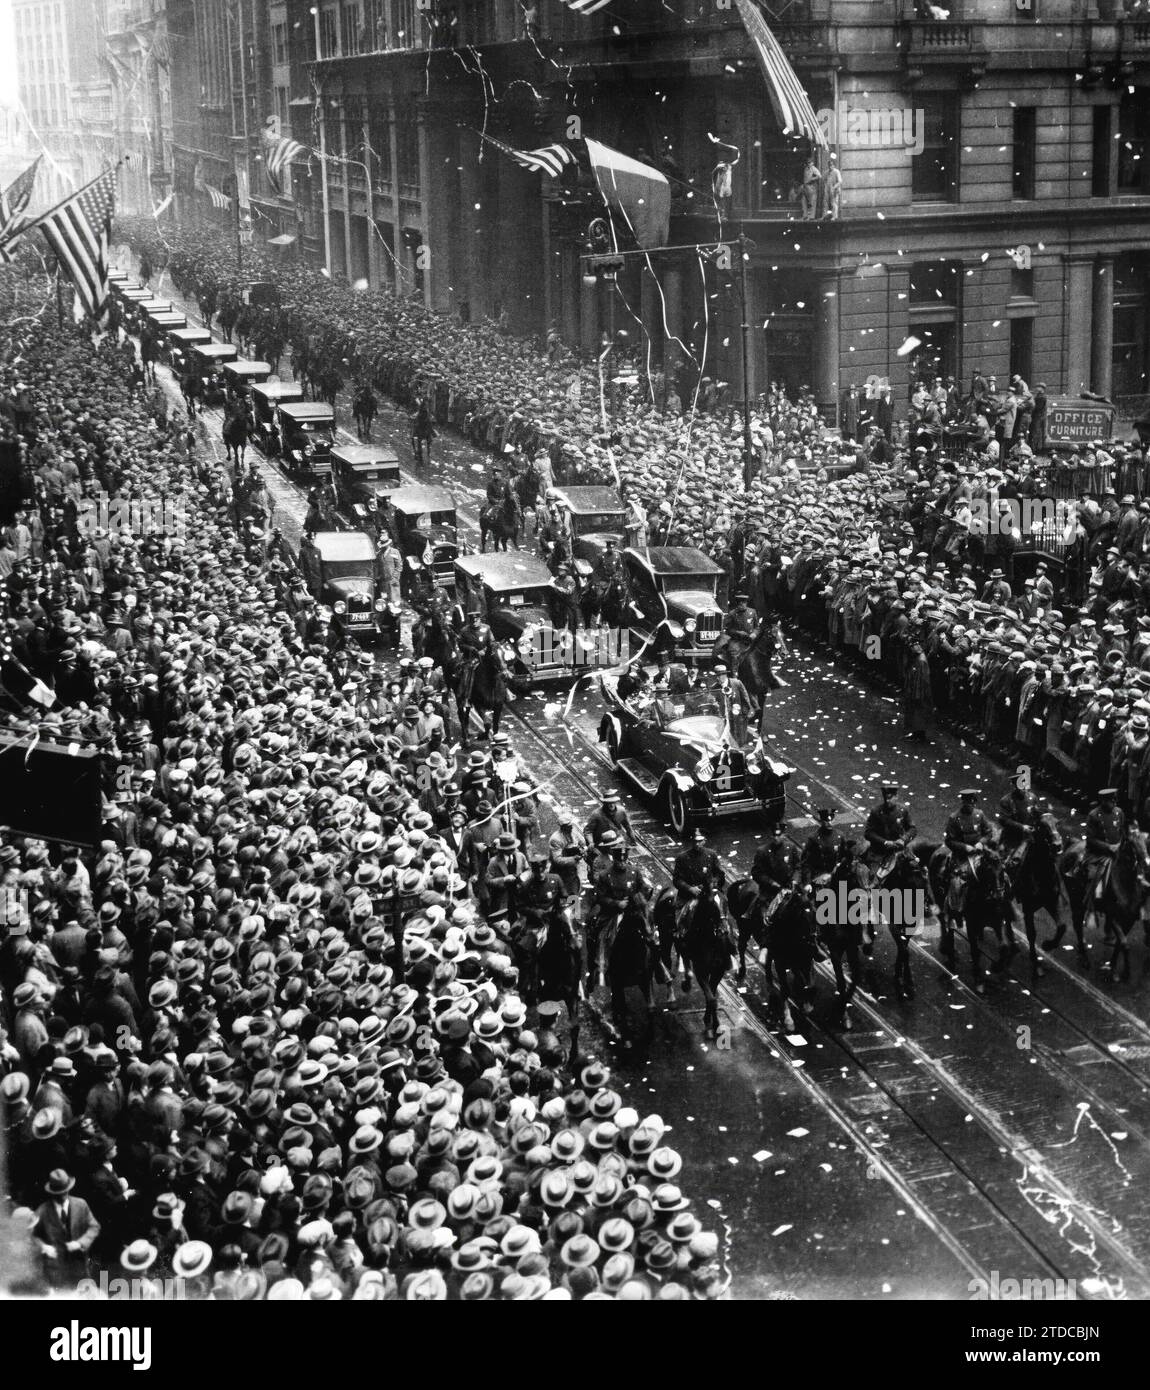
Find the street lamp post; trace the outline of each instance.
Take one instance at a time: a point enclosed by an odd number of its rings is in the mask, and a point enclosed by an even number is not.
[[[738,241],[739,253],[739,283],[741,322],[741,340],[743,391],[743,420],[744,488],[749,493],[754,479],[754,463],[750,408],[749,342],[750,330],[747,311],[747,300],[746,267],[750,243],[740,228]]]

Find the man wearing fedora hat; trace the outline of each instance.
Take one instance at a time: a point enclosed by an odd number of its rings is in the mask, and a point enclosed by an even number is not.
[[[69,1290],[90,1273],[90,1250],[100,1233],[100,1227],[85,1199],[71,1195],[76,1181],[66,1170],[57,1168],[50,1173],[44,1185],[45,1199],[37,1209],[32,1230],[33,1239],[43,1264],[45,1278],[52,1288],[63,1291]]]

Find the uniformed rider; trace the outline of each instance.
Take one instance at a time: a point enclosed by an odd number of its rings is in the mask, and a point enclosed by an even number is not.
[[[894,784],[886,784],[881,787],[882,803],[870,811],[865,824],[864,833],[869,849],[868,858],[871,868],[877,868],[888,863],[894,855],[908,847],[916,832],[909,811],[898,799],[899,787]]]
[[[654,936],[645,910],[653,887],[643,871],[627,861],[628,849],[622,842],[611,845],[609,866],[597,873],[593,881],[593,911],[587,934],[587,961],[588,987],[593,989],[598,971],[600,942],[604,928],[619,919],[629,906],[633,905],[642,909],[644,914],[644,928],[654,945]]]
[[[705,836],[701,828],[696,826],[689,832],[687,847],[676,856],[673,868],[673,883],[676,890],[676,926],[681,930],[686,912],[697,899],[710,889],[722,883],[724,878],[721,862],[716,852],[706,846]]]
[[[847,842],[833,824],[836,813],[835,808],[823,807],[818,810],[819,825],[806,842],[802,851],[801,865],[803,882],[808,885],[824,885],[830,882],[830,876],[845,853]]]
[[[784,891],[794,886],[795,878],[801,867],[801,856],[799,850],[785,834],[784,823],[780,818],[775,824],[767,843],[757,851],[752,864],[751,874],[759,893],[758,905],[763,921],[767,921]]]
[[[1102,896],[1112,862],[1127,833],[1126,817],[1116,801],[1117,788],[1105,788],[1099,791],[1099,800],[1089,813],[1086,823],[1086,852],[1084,865],[1086,872],[1089,898],[1093,900]]]
[[[997,819],[1001,828],[1001,843],[1008,867],[1019,861],[1037,826],[1039,817],[1038,800],[1029,788],[1027,776],[1020,772],[1011,781],[1011,788],[1000,800],[997,813]]]

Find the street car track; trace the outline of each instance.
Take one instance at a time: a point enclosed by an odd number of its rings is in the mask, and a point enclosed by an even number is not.
[[[1063,1277],[1068,1271],[992,1194],[994,1177],[978,1178],[923,1125],[878,1068],[869,1065],[834,1032],[823,1035],[850,1064],[831,1068],[841,1100],[830,1093],[824,1080],[814,1079],[808,1058],[773,1034],[750,1004],[726,981],[721,988],[722,1004],[789,1072],[874,1166],[874,1170],[890,1184],[975,1279],[986,1279],[988,1268],[1018,1269],[1020,1257],[1047,1276]],[[892,1158],[890,1148],[877,1144],[849,1114],[849,1099],[861,1086],[883,1094],[907,1131],[900,1138],[906,1163]],[[533,744],[539,755],[531,764],[542,775],[550,764],[598,800],[601,791],[575,762],[538,733],[527,714],[512,707],[510,711],[520,742]],[[964,1191],[949,1194],[962,1213],[949,1222],[921,1197],[900,1168],[905,1167],[929,1178],[936,1174],[939,1156],[948,1170],[959,1177]],[[666,884],[671,878],[663,853],[647,834],[637,828],[636,836],[654,873]],[[975,1098],[962,1094],[962,1102],[996,1140],[1004,1137],[1001,1126]],[[988,1251],[981,1257],[958,1232],[977,1230]],[[877,1011],[873,1016],[876,1032],[901,1043]],[[1150,1290],[1150,1273],[1138,1264],[1129,1271],[1137,1276],[1139,1287]],[[934,1066],[924,1053],[914,1060],[914,1067]],[[1096,1271],[1089,1265],[1077,1272],[1089,1277]],[[1126,1251],[1120,1251],[1125,1264],[1131,1264]],[[948,1087],[952,1095],[960,1094],[959,1087]]]

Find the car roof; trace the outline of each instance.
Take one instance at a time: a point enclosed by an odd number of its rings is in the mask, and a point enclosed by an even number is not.
[[[574,514],[592,514],[610,511],[625,512],[625,505],[614,488],[603,486],[574,486],[572,487],[558,487],[554,489],[560,502],[566,504]]]
[[[226,370],[239,374],[270,373],[271,368],[269,363],[260,361],[242,359],[229,362],[225,364]]]
[[[314,535],[314,544],[322,559],[332,561],[374,560],[376,553],[375,545],[370,536],[361,531],[320,531]]]
[[[391,495],[391,505],[394,510],[407,514],[412,513],[454,511],[456,506],[453,494],[448,490],[441,487],[418,485],[411,485],[399,489]]]
[[[702,551],[688,547],[651,547],[641,550],[631,548],[624,552],[657,575],[713,575],[723,573],[722,569]]]
[[[313,402],[294,401],[285,403],[280,407],[281,413],[297,421],[329,421],[334,422],[334,414],[331,408],[325,404]]]
[[[182,328],[187,322],[186,315],[176,309],[171,311],[163,312],[158,311],[149,315],[156,321],[160,323],[170,320],[178,319]]]
[[[281,398],[298,399],[302,398],[302,386],[298,383],[281,382],[258,383],[253,388],[253,393],[264,396],[270,400]]]
[[[395,450],[385,447],[357,444],[340,444],[333,449],[333,456],[351,467],[378,467],[384,465],[398,464],[399,458]]]
[[[210,334],[208,330],[192,326],[174,330],[172,336],[178,338],[187,343],[210,341]]]
[[[472,554],[457,558],[455,562],[456,566],[470,577],[478,577],[489,587],[496,591],[504,591],[552,584],[553,577],[543,562],[536,557],[524,554]]]
[[[238,351],[234,345],[212,342],[196,345],[197,351],[204,356],[231,360],[233,358],[238,357]]]

